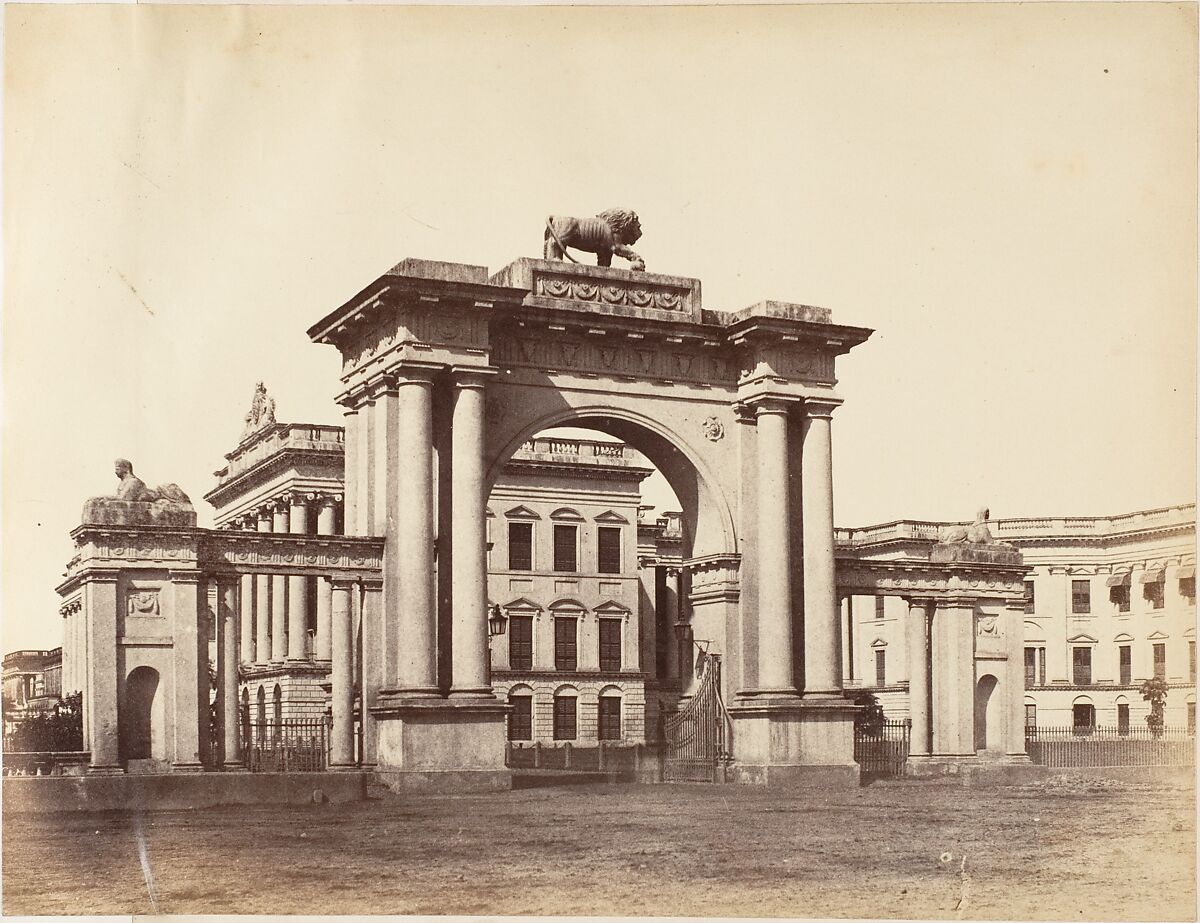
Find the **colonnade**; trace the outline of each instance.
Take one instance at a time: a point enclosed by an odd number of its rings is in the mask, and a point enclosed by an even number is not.
[[[77,596],[60,606],[60,613],[63,619],[62,672],[61,689],[63,696],[76,692],[82,692],[86,687],[87,641],[86,618],[81,599]]]
[[[770,397],[751,402],[757,428],[757,520],[758,682],[743,695],[794,698],[798,693],[794,657],[793,537],[796,533],[792,516],[801,515],[803,586],[803,695],[807,698],[837,699],[842,696],[839,611],[835,578],[831,435],[832,414],[838,401],[808,399],[797,409],[797,402]],[[792,509],[791,476],[795,470],[790,461],[798,447],[800,455],[800,511]]]
[[[255,667],[313,662],[329,663],[332,657],[331,643],[332,586],[330,578],[293,575],[244,574],[240,577],[237,598],[240,615],[240,636],[237,647],[239,663]],[[269,533],[332,535],[337,532],[337,508],[341,498],[334,493],[282,493],[234,522],[232,526]],[[317,580],[315,597],[316,626],[312,647],[308,645],[309,601],[309,582]]]

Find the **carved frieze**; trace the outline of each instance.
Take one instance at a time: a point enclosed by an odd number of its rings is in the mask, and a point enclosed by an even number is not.
[[[647,283],[641,280],[634,282],[611,279],[590,279],[574,277],[568,274],[551,273],[538,271],[534,275],[533,294],[542,297],[612,306],[624,306],[642,309],[654,309],[668,311],[680,311],[691,306],[686,303],[691,290],[688,286]]]
[[[160,615],[158,592],[156,589],[147,590],[143,589],[131,589],[127,592],[126,603],[126,613],[128,617],[156,617]]]
[[[500,334],[493,339],[491,350],[491,362],[498,367],[524,367],[675,381],[699,382],[733,386],[736,382],[736,364],[725,356],[683,348],[665,349],[651,345],[635,345],[624,343],[599,343],[570,339],[533,336],[526,333],[521,335]]]

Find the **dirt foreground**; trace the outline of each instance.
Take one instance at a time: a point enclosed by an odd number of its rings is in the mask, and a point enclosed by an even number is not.
[[[747,786],[602,785],[523,790],[491,795],[395,796],[355,804],[124,814],[11,815],[3,818],[3,912],[9,914],[255,913],[260,914],[430,914],[1150,920],[1195,920],[1195,804],[1192,786],[1087,780],[1068,776],[1020,786],[967,788],[945,783],[891,782],[845,792],[786,796]]]

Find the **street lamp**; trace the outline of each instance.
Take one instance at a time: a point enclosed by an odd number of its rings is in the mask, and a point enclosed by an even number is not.
[[[506,629],[507,619],[503,614],[501,608],[498,604],[494,604],[490,607],[488,621],[489,637],[493,637],[503,635]]]

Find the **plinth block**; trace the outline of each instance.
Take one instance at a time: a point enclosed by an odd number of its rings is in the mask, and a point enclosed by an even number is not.
[[[504,764],[507,735],[506,718],[511,707],[493,699],[439,699],[381,696],[379,704],[370,710],[376,722],[377,742],[376,771],[382,782],[397,790],[409,788],[486,789],[511,787],[511,773]]]
[[[857,785],[858,769],[853,757],[854,718],[859,708],[844,698],[812,700],[781,698],[753,698],[742,700],[728,710],[733,723],[733,777],[739,781],[770,784],[801,784],[801,780],[816,782],[822,776],[846,780]]]

